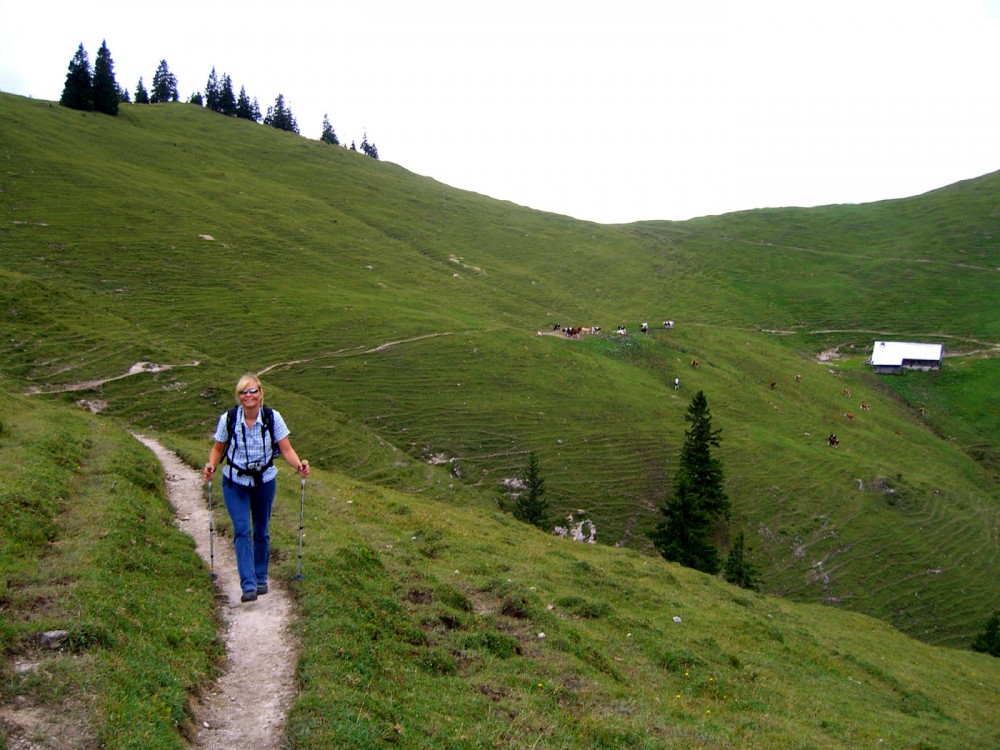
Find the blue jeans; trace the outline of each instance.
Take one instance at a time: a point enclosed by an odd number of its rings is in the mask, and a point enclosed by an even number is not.
[[[276,479],[257,486],[244,486],[223,478],[223,495],[225,504],[233,525],[234,547],[242,592],[257,591],[257,586],[267,584],[270,551],[269,522],[276,490]]]

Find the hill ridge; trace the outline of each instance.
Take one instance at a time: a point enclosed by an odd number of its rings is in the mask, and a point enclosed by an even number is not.
[[[391,165],[316,143],[233,123],[192,106],[125,107],[121,118],[97,118],[3,94],[0,105],[8,168],[0,177],[1,308],[12,335],[0,344],[0,363],[20,390],[90,383],[106,417],[180,434],[203,435],[237,372],[266,368],[269,394],[299,418],[297,433],[320,467],[350,467],[358,479],[447,496],[460,486],[470,502],[488,506],[501,479],[515,474],[528,451],[538,452],[558,517],[582,508],[600,530],[600,541],[652,552],[645,535],[670,487],[690,393],[703,389],[723,431],[722,458],[735,508],[729,533],[766,527],[807,538],[825,514],[837,532],[873,540],[877,524],[897,535],[898,596],[930,596],[950,614],[944,619],[871,601],[858,593],[881,564],[877,548],[863,541],[830,578],[835,596],[936,643],[967,644],[992,605],[987,585],[999,566],[997,545],[984,542],[971,566],[949,565],[952,584],[916,585],[913,572],[942,566],[933,557],[963,559],[957,540],[945,550],[915,512],[947,498],[939,517],[974,538],[996,507],[997,420],[991,408],[1000,379],[992,360],[950,351],[941,375],[880,380],[864,368],[872,331],[1000,342],[992,274],[945,272],[974,257],[984,266],[1000,266],[995,213],[1000,180],[996,174],[917,198],[860,206],[760,210],[698,220],[603,226],[546,214],[454,189]],[[828,595],[811,583],[812,564],[838,549],[829,539],[815,542],[815,557],[787,557],[788,549],[757,533],[749,541],[769,589],[821,601]],[[555,337],[534,335],[555,323],[614,326],[673,318],[677,328],[651,336],[597,336],[567,347]],[[878,476],[893,478],[896,495],[866,493],[867,512],[851,515],[857,478],[870,487]],[[201,366],[99,382],[140,362],[201,362]],[[874,408],[849,424],[845,389]],[[843,448],[833,456],[823,441],[835,431]],[[946,604],[965,589],[976,593],[955,609]],[[817,363],[815,353],[837,349],[840,359]],[[462,458],[435,468],[426,458],[438,455]],[[451,257],[485,273],[462,273]]]

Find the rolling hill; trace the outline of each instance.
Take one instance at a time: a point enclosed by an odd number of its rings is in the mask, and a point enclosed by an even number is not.
[[[1000,514],[997,491],[1000,173],[904,200],[857,206],[752,211],[689,221],[603,226],[543,213],[451,188],[389,163],[185,105],[127,106],[113,119],[0,93],[0,617],[0,748],[6,747],[5,708],[25,705],[88,728],[81,736],[108,748],[177,748],[190,731],[188,703],[216,673],[220,653],[212,586],[188,539],[172,524],[158,464],[128,433],[153,431],[195,466],[203,462],[212,429],[242,371],[261,372],[269,401],[288,418],[298,451],[317,468],[310,488],[306,579],[296,584],[299,694],[286,724],[289,747],[610,748],[713,747],[991,747],[1000,742],[994,709],[1000,693],[998,660],[966,650],[997,603]],[[745,530],[766,590],[755,594],[659,559],[646,541],[674,477],[690,397],[707,394],[734,513],[718,542]],[[529,450],[538,453],[554,515],[592,521],[599,544],[579,544],[517,523],[495,505],[501,483],[524,467]],[[947,356],[942,372],[876,378],[864,363],[875,337],[942,342]],[[283,483],[275,513],[275,576],[292,581],[296,499]],[[45,654],[38,634],[54,627],[68,630],[67,649]],[[604,334],[569,340],[555,325],[601,326]]]
[[[604,226],[539,212],[453,189],[392,164],[188,106],[127,106],[113,119],[6,95],[0,97],[3,337],[0,364],[7,388],[89,406],[122,423],[205,440],[238,374],[262,371],[271,402],[290,415],[300,448],[317,466],[400,491],[492,505],[501,482],[523,467],[528,450],[537,452],[556,515],[591,519],[600,543],[652,552],[647,537],[672,481],[690,395],[703,389],[723,438],[721,452],[734,512],[729,534],[745,529],[769,592],[869,613],[931,643],[965,646],[995,606],[998,568],[997,427],[1000,174],[993,174],[910,199],[858,206],[753,211],[686,221]],[[876,378],[863,365],[872,341],[880,337],[943,342],[948,356],[942,373]],[[543,337],[557,324],[629,328],[631,336]],[[837,451],[824,445],[831,431],[842,437]]]

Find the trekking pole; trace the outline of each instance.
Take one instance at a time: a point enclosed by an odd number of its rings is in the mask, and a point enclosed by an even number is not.
[[[214,514],[212,498],[212,481],[208,480],[208,497],[209,519],[210,543],[210,577],[213,581],[217,579],[217,575],[214,571]]]
[[[300,511],[298,542],[298,571],[294,580],[303,580],[302,567],[303,541],[304,517],[304,507],[305,489],[306,481],[304,477],[301,480],[301,488]]]

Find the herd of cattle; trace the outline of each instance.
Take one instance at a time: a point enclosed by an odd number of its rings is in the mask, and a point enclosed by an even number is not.
[[[557,323],[553,325],[553,331],[560,331],[570,338],[578,338],[583,335],[594,334],[599,334],[602,330],[602,326],[578,327],[565,327]],[[618,335],[624,336],[628,335],[626,326],[623,324],[618,326],[615,332]],[[640,326],[640,333],[644,334],[648,334],[649,330],[649,323],[643,322]],[[663,329],[672,329],[674,326],[674,320],[665,320],[663,323]]]
[[[557,323],[551,328],[555,332],[561,332],[568,338],[579,338],[583,336],[601,334],[602,328],[598,326],[565,327]],[[827,441],[827,445],[838,448],[840,441],[836,434],[831,433]],[[842,416],[853,424],[857,415],[852,411],[848,410]],[[617,335],[624,336],[628,335],[627,327],[623,324],[617,327],[615,331]],[[644,321],[639,328],[640,333],[648,334],[650,325]],[[668,330],[674,328],[674,320],[665,320],[662,327]],[[868,411],[872,408],[869,402],[865,401],[860,404],[861,411]],[[680,378],[674,378],[673,383],[674,390],[679,390],[681,386]],[[844,388],[841,394],[849,399],[852,395],[851,389]],[[701,363],[696,357],[690,363],[692,368],[697,369]],[[771,379],[768,386],[774,391],[777,387],[777,381]],[[802,381],[802,375],[796,374],[794,378],[797,383]],[[920,408],[919,412],[923,415],[924,409]]]

